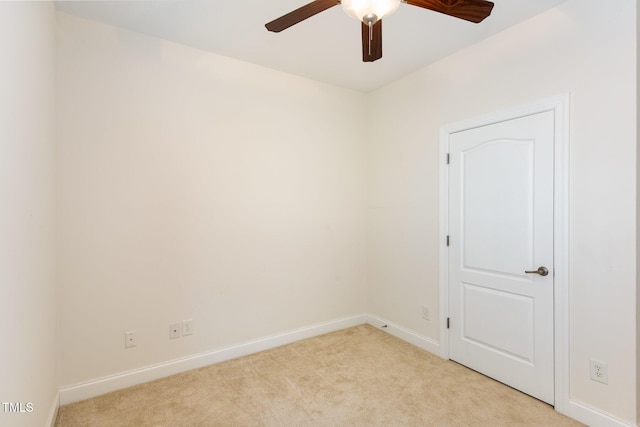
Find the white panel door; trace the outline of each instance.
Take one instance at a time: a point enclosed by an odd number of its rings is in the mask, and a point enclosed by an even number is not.
[[[450,134],[449,143],[450,156],[449,177],[449,278],[450,358],[456,361],[548,403],[554,404],[553,291],[553,191],[554,114],[550,111]],[[539,267],[546,268],[550,273],[538,272]]]

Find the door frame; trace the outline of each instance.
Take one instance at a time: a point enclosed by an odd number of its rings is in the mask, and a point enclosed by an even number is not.
[[[446,241],[448,235],[449,201],[449,185],[447,156],[449,149],[449,136],[454,133],[548,111],[554,112],[554,214],[553,248],[554,272],[554,368],[555,410],[566,414],[570,400],[569,393],[569,169],[570,93],[554,97],[442,126],[440,130],[439,165],[439,235],[440,241],[439,258],[440,356],[446,359],[450,359],[450,343],[447,322],[449,315],[449,253]]]

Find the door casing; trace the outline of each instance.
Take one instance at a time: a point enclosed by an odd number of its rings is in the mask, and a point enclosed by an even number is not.
[[[440,258],[439,262],[440,320],[440,356],[446,359],[450,358],[449,341],[449,332],[447,328],[447,319],[449,315],[449,253],[446,241],[448,235],[449,201],[449,188],[447,156],[449,148],[449,134],[548,111],[553,111],[555,128],[554,143],[554,230],[553,234],[554,266],[555,271],[554,284],[554,346],[555,350],[554,365],[555,410],[563,413],[567,413],[569,402],[569,235],[569,118],[570,94],[564,94],[559,96],[489,114],[483,116],[446,125],[440,129],[439,218]]]

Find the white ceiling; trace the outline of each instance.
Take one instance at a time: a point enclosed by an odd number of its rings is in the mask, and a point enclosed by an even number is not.
[[[492,15],[480,24],[475,24],[407,4],[401,4],[397,12],[383,20],[383,58],[373,63],[362,63],[360,24],[345,14],[340,6],[333,7],[280,33],[271,33],[265,29],[264,24],[309,2],[310,0],[182,0],[120,1],[56,1],[57,10],[94,20],[282,71],[361,91],[373,90],[413,72],[459,50],[562,3],[567,0],[493,0],[495,4]]]

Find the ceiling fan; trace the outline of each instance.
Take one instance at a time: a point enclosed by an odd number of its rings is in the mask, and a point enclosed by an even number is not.
[[[382,18],[389,15],[395,11],[401,2],[438,12],[475,23],[479,23],[491,14],[494,2],[483,0],[337,0],[315,0],[266,24],[267,31],[279,32],[332,7],[341,4],[345,12],[350,16],[361,21],[363,62],[372,62],[382,58]]]

